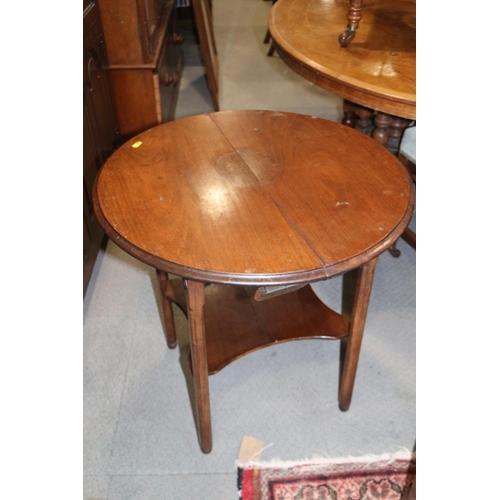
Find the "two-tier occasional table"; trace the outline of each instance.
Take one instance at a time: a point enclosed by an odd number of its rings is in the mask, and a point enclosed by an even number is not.
[[[202,452],[210,453],[212,442],[208,376],[245,354],[275,343],[306,338],[347,338],[347,343],[340,384],[339,403],[342,410],[349,409],[377,256],[398,239],[410,220],[414,204],[414,185],[401,163],[381,145],[357,131],[337,123],[304,115],[267,111],[226,111],[181,119],[154,127],[124,144],[105,163],[94,186],[95,214],[111,240],[131,255],[156,268],[162,297],[162,310],[168,346],[175,347],[176,337],[172,314],[172,302],[182,302],[169,273],[182,277],[188,319],[198,435]],[[351,318],[332,311],[318,299],[308,284],[355,270],[359,270]]]

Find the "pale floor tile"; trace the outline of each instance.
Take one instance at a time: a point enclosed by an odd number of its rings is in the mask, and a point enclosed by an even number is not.
[[[221,474],[199,475],[194,474],[178,475],[154,475],[112,476],[108,500],[198,500],[204,499],[231,500],[237,500],[236,472],[229,474]]]
[[[247,26],[263,26],[267,21],[267,17],[269,13],[271,2],[260,0],[255,1],[241,0],[231,0],[233,1],[213,2],[213,8],[214,24],[216,28],[226,26],[230,27],[236,30],[240,27]]]
[[[220,100],[222,109],[279,109],[285,111],[293,111],[293,107],[298,106],[305,111],[309,108],[325,110],[315,114],[322,117],[328,111],[330,116],[334,116],[335,121],[339,121],[342,103],[341,99],[307,81],[289,69],[277,55],[268,58],[266,54],[269,46],[262,43],[262,38],[256,37],[254,32],[249,28],[242,28],[239,35],[225,52],[224,62],[220,64]],[[227,33],[225,38],[232,38]]]
[[[129,331],[112,327],[108,325],[107,332],[97,332],[87,331],[84,335],[83,390],[83,434],[84,450],[83,465],[85,474],[107,474],[120,410],[122,390],[125,380],[132,341]],[[92,329],[89,325],[86,330]]]
[[[267,85],[243,84],[227,79],[223,86],[223,90],[221,94],[221,108],[223,104],[224,109],[254,109],[273,110],[291,112],[298,112],[328,119],[334,121],[340,121],[341,117],[340,111],[341,105],[337,99],[333,96],[329,95],[324,98],[316,99],[315,90],[308,96],[308,88],[304,87],[304,99],[297,99],[297,89],[292,85],[289,86],[285,81],[282,85]],[[303,103],[309,97],[309,102]]]
[[[144,270],[147,266],[131,256],[109,241],[107,249],[97,270],[97,279],[85,297],[84,304],[84,321],[97,317],[130,317],[135,315],[137,302],[139,298],[137,291],[144,276]]]
[[[280,60],[279,56],[267,57],[266,55],[271,45],[263,43],[266,29],[263,25],[260,29],[254,26],[243,26],[234,31],[233,29],[224,27],[217,29],[217,38],[220,69],[223,71],[232,71],[247,70],[248,75],[262,67],[266,67],[273,63],[273,59]]]
[[[183,46],[184,48],[183,53],[184,65],[181,79],[179,87],[179,93],[175,116],[176,119],[199,114],[213,112],[214,110],[212,99],[208,87],[204,67],[202,67],[200,49],[195,43],[194,35],[191,31],[181,30],[185,40]]]
[[[108,500],[108,492],[110,481],[110,476],[104,475],[84,475],[83,494],[83,500]]]
[[[175,114],[176,119],[204,113],[210,113],[214,111],[213,103],[209,92],[208,91],[204,68],[199,67],[188,67],[183,69],[183,74],[178,105]]]

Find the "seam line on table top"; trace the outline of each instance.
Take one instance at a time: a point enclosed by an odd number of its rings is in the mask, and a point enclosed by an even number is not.
[[[301,238],[318,261],[326,274],[326,266],[323,260],[312,246],[308,240],[286,213],[285,213],[280,205],[268,190],[263,186],[258,178],[228,138],[212,117],[213,112],[209,114],[209,116],[212,122],[216,127],[227,142],[243,163],[248,171],[270,198],[281,214],[294,230],[297,235]]]

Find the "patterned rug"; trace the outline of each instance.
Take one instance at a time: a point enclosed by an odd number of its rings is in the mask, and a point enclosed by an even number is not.
[[[401,500],[415,498],[416,457],[409,452],[404,451],[392,455],[374,456],[340,459],[321,459],[303,463],[283,462],[252,462],[245,464],[238,462],[238,492],[241,500],[391,500]]]

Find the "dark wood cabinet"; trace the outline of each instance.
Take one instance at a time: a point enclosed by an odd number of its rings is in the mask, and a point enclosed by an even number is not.
[[[104,234],[94,215],[92,204],[92,187],[98,171],[109,156],[123,141],[149,128],[174,118],[180,77],[182,69],[181,37],[176,32],[176,11],[173,0],[83,0],[84,31],[83,52],[83,84],[84,88],[83,105],[83,209],[84,213],[83,242],[84,263],[83,270],[83,290],[85,294]]]
[[[106,69],[107,63],[105,45],[100,22],[98,9],[95,1],[84,0],[83,21],[83,159],[83,293],[85,294],[100,246],[103,240],[104,234],[95,217],[92,205],[92,187],[98,171],[104,162],[120,143],[120,137],[109,77]]]
[[[175,107],[182,68],[181,37],[175,33],[175,21],[176,11],[173,0],[98,0],[110,72],[120,131],[123,138],[127,139],[149,128],[174,118]]]

